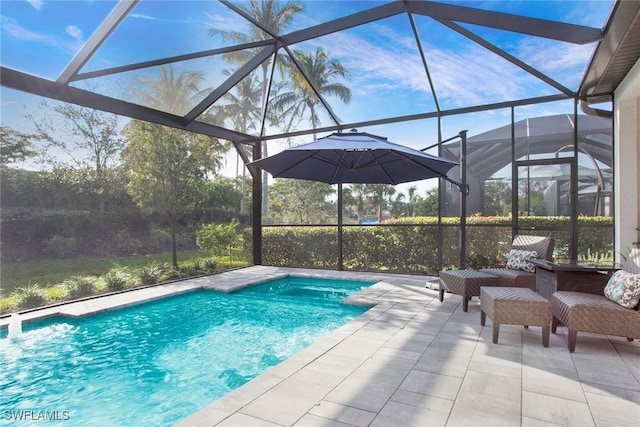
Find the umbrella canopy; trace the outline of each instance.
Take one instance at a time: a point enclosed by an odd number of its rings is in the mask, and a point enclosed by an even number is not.
[[[397,184],[431,178],[444,178],[455,183],[446,176],[447,172],[457,164],[451,161],[400,145],[389,142],[386,138],[366,133],[351,132],[347,133],[334,133],[310,143],[291,148],[266,158],[247,164],[268,171],[275,178],[294,178],[336,184],[346,183]]]

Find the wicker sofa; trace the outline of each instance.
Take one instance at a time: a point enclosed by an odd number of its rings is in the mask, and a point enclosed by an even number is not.
[[[489,268],[480,270],[481,272],[493,275],[500,278],[500,282],[499,286],[529,288],[536,291],[536,279],[535,272],[530,272],[517,269],[505,268]],[[540,236],[519,235],[514,238],[511,248],[513,250],[519,250],[536,251],[538,259],[544,259],[552,262],[555,241],[552,238]]]
[[[633,308],[626,308],[602,295],[597,295],[579,292],[559,291],[554,293],[551,299],[552,322],[551,330],[554,334],[560,324],[565,325],[568,329],[568,347],[570,352],[575,351],[577,336],[577,332],[586,332],[626,337],[630,342],[635,338],[640,338],[640,303]],[[622,270],[634,274],[640,274],[640,249],[634,249],[629,256]]]

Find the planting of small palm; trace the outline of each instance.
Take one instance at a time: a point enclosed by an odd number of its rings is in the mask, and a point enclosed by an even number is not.
[[[73,276],[63,282],[63,285],[67,287],[69,295],[72,299],[76,299],[85,297],[93,295],[94,287],[96,283],[96,277],[90,276]]]
[[[22,287],[17,290],[17,302],[18,306],[26,309],[38,307],[43,305],[47,302],[45,294],[43,289],[37,284],[31,284],[27,286]]]
[[[138,271],[138,277],[141,284],[146,286],[155,284],[159,283],[161,278],[164,271],[164,267],[157,265],[150,265],[140,268]]]
[[[132,274],[130,274],[128,270],[124,268],[118,268],[110,270],[106,275],[103,276],[103,281],[107,289],[112,292],[124,290],[126,288],[135,284],[135,279]]]
[[[0,298],[0,314],[8,313],[41,307],[47,305],[89,297],[109,292],[117,292],[141,286],[152,286],[163,282],[210,274],[217,271],[218,262],[212,258],[198,258],[189,262],[182,263],[177,269],[169,264],[159,264],[155,263],[136,268],[128,267],[116,267],[101,275],[74,275],[57,284],[42,286],[36,283],[17,288],[8,296]]]

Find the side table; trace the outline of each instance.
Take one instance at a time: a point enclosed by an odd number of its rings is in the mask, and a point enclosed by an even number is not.
[[[616,268],[610,265],[601,266],[597,265],[584,265],[573,263],[554,263],[549,261],[537,259],[530,260],[530,262],[536,266],[536,284],[537,292],[549,300],[555,291],[575,291],[602,295],[607,282],[611,274]]]

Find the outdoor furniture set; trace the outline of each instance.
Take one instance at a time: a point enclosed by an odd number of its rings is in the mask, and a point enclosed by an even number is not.
[[[640,249],[633,249],[623,267],[608,276],[600,274],[598,280],[603,283],[602,277],[606,278],[606,286],[601,286],[597,295],[593,288],[587,288],[585,292],[559,289],[551,295],[550,301],[536,290],[536,266],[530,259],[545,260],[550,263],[554,244],[553,238],[533,236],[517,236],[512,245],[506,269],[461,270],[440,272],[439,283],[439,300],[443,301],[445,291],[463,296],[463,311],[467,312],[469,299],[474,296],[480,296],[481,323],[484,327],[487,315],[492,320],[493,342],[497,344],[500,324],[509,324],[541,326],[542,330],[542,343],[547,348],[549,344],[549,331],[555,333],[558,326],[562,324],[568,328],[568,347],[571,352],[575,350],[577,331],[626,337],[630,341],[640,337]],[[568,289],[582,289],[579,284],[573,284]]]

